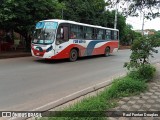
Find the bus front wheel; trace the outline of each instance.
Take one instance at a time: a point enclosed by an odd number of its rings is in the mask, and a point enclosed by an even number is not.
[[[78,57],[78,53],[76,49],[72,49],[70,52],[69,61],[72,62],[76,61]]]
[[[104,56],[107,57],[110,55],[110,48],[108,47],[105,48]]]

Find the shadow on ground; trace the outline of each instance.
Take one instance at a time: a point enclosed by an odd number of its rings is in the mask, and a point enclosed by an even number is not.
[[[63,59],[55,60],[41,59],[36,59],[35,62],[43,63],[50,64],[57,64],[62,63],[71,62],[67,59]],[[94,56],[90,56],[78,58],[78,60],[74,62],[85,61],[89,61],[87,60],[94,59],[105,58],[103,55],[98,55]],[[113,57],[116,55],[109,55],[111,56],[107,57],[106,58]]]

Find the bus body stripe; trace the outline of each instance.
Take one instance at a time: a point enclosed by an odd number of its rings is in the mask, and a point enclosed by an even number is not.
[[[103,54],[104,54],[104,51],[106,47],[110,47],[110,53],[112,53],[114,49],[114,48],[118,48],[118,41],[115,41],[113,42],[110,41],[108,42],[103,45],[99,47],[95,48],[94,49],[92,53],[92,55]]]
[[[92,55],[93,50],[95,49],[95,45],[98,43],[102,42],[106,42],[103,40],[100,40],[96,41],[91,41],[88,45],[85,52],[84,56],[87,56]]]

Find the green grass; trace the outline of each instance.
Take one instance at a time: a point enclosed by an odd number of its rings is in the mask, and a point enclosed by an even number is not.
[[[81,114],[81,112],[79,112],[78,117],[73,113],[75,112],[70,112],[71,115],[67,117],[64,117],[64,115],[68,116],[67,112],[63,114],[63,117],[56,117],[41,118],[41,120],[101,120],[108,119],[105,117],[80,117],[80,116],[84,116],[85,111],[88,116],[89,116],[89,112],[86,111],[106,111],[116,106],[116,99],[123,97],[134,95],[138,94],[146,90],[147,89],[147,85],[145,82],[145,80],[136,80],[132,78],[127,75],[127,76],[122,78],[116,79],[110,87],[105,89],[105,90],[101,92],[95,96],[90,97],[86,98],[72,106],[69,107],[64,110],[64,112],[67,111],[84,111],[82,115]],[[70,117],[71,116],[73,117]]]
[[[144,80],[148,82],[148,81],[153,80],[151,79],[155,76],[156,70],[157,69],[153,66],[149,64],[146,64],[140,67],[136,70],[133,70],[128,73],[128,76],[134,79],[139,80],[137,79],[141,80]]]
[[[135,79],[128,77],[130,76],[125,76],[127,77],[120,78],[114,81],[114,82],[111,87],[107,90],[106,89],[106,94],[108,97],[110,99],[122,97],[126,97],[127,96],[139,94],[141,92],[145,91],[147,89],[147,85],[144,80],[133,80]]]

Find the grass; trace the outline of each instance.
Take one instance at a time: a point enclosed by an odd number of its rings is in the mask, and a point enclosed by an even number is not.
[[[84,99],[80,102],[76,103],[76,104],[65,109],[63,114],[62,116],[64,117],[55,117],[41,118],[41,120],[103,120],[107,118],[105,116],[104,118],[103,112],[89,112],[92,111],[106,111],[116,106],[117,105],[115,101],[119,98],[134,95],[136,95],[146,90],[147,89],[147,85],[144,80],[136,80],[131,77],[130,78],[128,74],[126,77],[119,78],[115,80],[111,86],[95,96],[89,97]],[[78,111],[79,112],[74,112],[74,111]],[[100,117],[97,117],[95,116],[99,116]],[[59,114],[58,116],[60,116]]]
[[[140,67],[138,68],[140,69],[130,71],[128,74],[128,76],[132,78],[138,80],[136,79],[143,80],[144,80],[148,82],[148,81],[153,80],[151,79],[155,76],[156,70],[157,69],[153,66],[149,64],[145,64],[147,65],[144,65]]]

